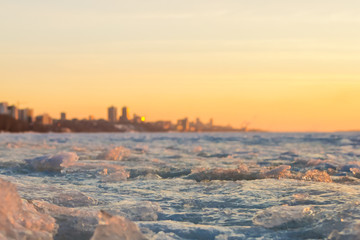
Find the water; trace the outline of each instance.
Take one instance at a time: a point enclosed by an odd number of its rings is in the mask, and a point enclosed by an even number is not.
[[[57,227],[49,231],[55,239],[90,239],[96,228],[98,239],[105,239],[104,232],[118,231],[119,228],[99,228],[110,222],[128,221],[116,216],[122,216],[135,223],[129,229],[140,229],[143,239],[353,239],[357,239],[360,232],[360,133],[315,134],[235,133],[173,133],[155,134],[137,133],[115,134],[12,134],[2,133],[0,137],[0,178],[15,184],[20,197],[27,200],[40,212],[55,219]],[[3,234],[0,221],[0,240]],[[103,218],[99,210],[105,210]]]

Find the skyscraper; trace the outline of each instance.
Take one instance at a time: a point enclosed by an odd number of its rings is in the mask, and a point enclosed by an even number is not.
[[[52,119],[48,114],[44,114],[36,117],[36,122],[37,122],[44,125],[51,125],[52,123]]]
[[[183,118],[185,119],[181,119],[177,121],[177,130],[180,131],[189,131],[189,123],[188,118]]]
[[[26,108],[24,109],[19,109],[18,112],[18,119],[25,122],[30,123],[34,122],[33,121],[33,109]]]
[[[208,125],[211,129],[213,126],[213,121],[212,117],[209,121]]]
[[[66,120],[66,113],[65,112],[61,112],[60,116],[61,115],[60,121],[61,120],[63,121]]]
[[[18,119],[25,122],[28,122],[28,109],[19,109],[18,112]]]
[[[28,123],[32,123],[34,120],[34,110],[33,109],[29,109],[28,107],[27,112],[27,116],[28,120],[27,118]]]
[[[7,111],[8,109],[8,114],[14,118],[14,119],[18,119],[18,111],[16,107],[17,106],[12,105],[14,106],[8,106]]]
[[[128,113],[128,109],[125,105],[122,109],[122,116],[120,117],[120,121],[123,122],[128,122],[129,120]]]
[[[0,103],[0,114],[8,114],[8,103],[7,102],[4,102]]]
[[[112,106],[108,108],[108,120],[109,122],[113,122],[113,123],[117,121],[117,109],[113,106]]]

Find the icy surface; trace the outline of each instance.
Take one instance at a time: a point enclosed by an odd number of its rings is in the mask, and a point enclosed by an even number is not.
[[[0,178],[0,239],[26,239],[31,240],[44,239],[53,239],[53,235],[57,230],[57,225],[52,217],[48,215],[40,213],[35,209],[33,205],[25,200],[21,200],[14,185]]]
[[[262,226],[266,228],[271,228],[278,227],[282,226],[286,224],[287,229],[291,223],[295,224],[305,219],[310,217],[314,214],[312,207],[308,206],[275,206],[261,211],[257,214],[253,220],[254,224]]]
[[[35,134],[13,134],[1,133],[0,138],[0,158],[1,198],[0,239],[17,239],[21,236],[26,236],[30,239],[99,239],[109,233],[120,238],[135,237],[151,239],[354,239],[360,235],[360,133],[315,134],[231,133],[193,133],[141,134],[137,133],[109,134]],[[98,218],[102,211],[108,215]]]
[[[121,147],[110,148],[112,149],[106,150],[96,158],[101,160],[101,159],[118,161],[122,160],[130,155],[130,150],[120,146]]]
[[[78,157],[76,153],[70,152],[65,152],[63,153],[59,153],[54,155],[46,156],[42,156],[31,159],[25,159],[25,161],[29,166],[35,170],[40,171],[61,171],[61,170],[74,164],[78,159]]]
[[[140,231],[140,230],[136,224],[130,221],[123,217],[119,216],[113,216],[103,211],[99,213],[99,224],[96,229],[93,236],[92,236],[91,240],[131,240],[144,240],[146,239]]]

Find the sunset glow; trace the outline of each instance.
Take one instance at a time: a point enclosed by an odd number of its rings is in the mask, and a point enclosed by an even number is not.
[[[35,109],[35,114],[49,113],[53,118],[59,118],[62,111],[67,113],[68,118],[87,118],[90,114],[97,118],[106,118],[107,109],[110,105],[127,106],[131,109],[130,115],[136,113],[146,116],[146,121],[163,120],[175,121],[186,116],[193,120],[198,117],[204,121],[213,118],[215,124],[231,125],[238,128],[247,123],[252,128],[274,131],[331,131],[360,129],[360,30],[359,2],[354,0],[340,1],[288,1],[284,0],[268,1],[239,1],[235,0],[219,1],[200,0],[196,1],[106,1],[63,1],[53,2],[37,0],[0,3],[0,50],[0,101],[6,101]]]

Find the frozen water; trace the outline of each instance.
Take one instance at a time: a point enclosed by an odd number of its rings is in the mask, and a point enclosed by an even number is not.
[[[85,206],[96,205],[98,201],[97,200],[86,195],[78,191],[70,191],[66,192],[62,192],[54,195],[52,202],[57,205],[61,206],[70,207],[80,207]]]
[[[146,239],[140,231],[140,230],[136,224],[132,222],[121,216],[113,216],[105,212],[101,211],[99,214],[99,224],[96,229],[93,236],[92,236],[91,240],[144,240]]]
[[[16,186],[0,178],[0,218],[0,237],[3,239],[43,239],[52,239],[57,229],[57,225],[54,219],[48,215],[40,213],[35,209],[33,205],[25,200],[21,200],[16,190]]]
[[[360,207],[360,133],[325,134],[321,133],[297,134],[251,133],[184,133],[148,134],[142,133],[50,134],[12,134],[2,133],[0,137],[0,178],[7,181],[1,181],[0,196],[6,198],[0,208],[0,239],[18,239],[22,236],[34,239],[77,239],[104,238],[111,233],[113,237],[123,238],[127,236],[151,239],[357,239],[359,231]],[[99,219],[101,211],[108,213]],[[120,224],[128,227],[119,228]]]
[[[114,215],[118,215],[127,217],[128,218],[133,221],[154,221],[158,220],[158,215],[161,211],[162,210],[158,203],[147,201],[140,202],[124,200],[119,202],[118,202],[111,204],[110,204],[105,208],[104,209],[108,212]]]
[[[97,157],[97,159],[100,159],[118,161],[122,160],[130,155],[130,150],[120,146],[118,147],[117,147],[106,150]]]
[[[52,171],[56,172],[61,170],[74,164],[78,159],[78,157],[76,153],[70,152],[62,152],[64,153],[59,153],[54,155],[46,156],[42,156],[31,159],[25,159],[25,161],[29,166],[35,170],[40,171]]]
[[[99,211],[91,209],[80,209],[63,207],[52,204],[44,201],[34,200],[33,203],[39,211],[51,216],[56,219],[57,224],[59,225],[59,229],[53,239],[71,239],[82,240],[89,239],[92,235],[95,229],[98,224],[98,213]]]
[[[269,209],[262,210],[254,217],[253,221],[255,225],[259,225],[268,228],[272,228],[287,225],[284,227],[289,228],[290,224],[295,224],[305,219],[310,217],[314,214],[313,210],[311,206],[305,206],[276,206],[268,208]]]
[[[316,169],[312,170],[308,170],[302,178],[304,180],[316,181],[321,182],[332,182],[332,180],[329,174],[325,171],[320,171]]]

